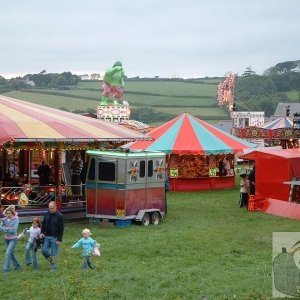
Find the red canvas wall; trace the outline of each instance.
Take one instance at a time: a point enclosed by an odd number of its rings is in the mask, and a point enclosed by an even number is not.
[[[267,150],[255,151],[242,156],[241,158],[246,159],[254,160],[256,168],[255,170],[256,174],[256,195],[266,198],[271,198],[286,201],[289,199],[290,185],[284,184],[285,181],[291,181],[293,177],[300,177],[300,153],[299,149],[271,150],[265,149]]]

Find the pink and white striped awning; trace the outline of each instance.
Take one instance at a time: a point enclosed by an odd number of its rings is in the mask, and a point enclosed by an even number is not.
[[[0,95],[0,146],[12,140],[16,142],[45,142],[49,141],[54,142],[69,142],[113,141],[120,142],[125,141],[148,140],[149,136],[133,131],[113,123],[103,121],[52,108]]]

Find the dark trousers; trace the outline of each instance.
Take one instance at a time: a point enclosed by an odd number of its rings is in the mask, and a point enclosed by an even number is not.
[[[81,185],[80,175],[72,175],[71,182],[72,188],[71,186],[72,190],[72,194],[74,194],[79,195],[80,193],[80,183]]]
[[[239,207],[247,206],[248,204],[248,193],[240,193],[240,196]]]

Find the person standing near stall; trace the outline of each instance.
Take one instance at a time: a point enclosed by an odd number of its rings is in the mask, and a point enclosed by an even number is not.
[[[80,175],[83,168],[83,160],[82,162],[80,153],[76,153],[70,167],[72,175],[71,179],[72,191],[73,194],[78,195],[80,194],[80,186],[81,182]]]
[[[44,160],[43,160],[41,164],[38,168],[37,173],[39,177],[39,184],[40,186],[44,186],[49,184],[49,177],[51,173],[51,168],[50,170],[49,164],[48,166]]]
[[[239,207],[248,206],[249,188],[249,182],[248,175],[244,173],[243,173],[239,176],[241,177],[240,184],[240,196]]]
[[[255,166],[253,166],[253,167],[249,174],[248,179],[249,177],[250,187],[250,193],[248,194],[253,195],[255,195]]]

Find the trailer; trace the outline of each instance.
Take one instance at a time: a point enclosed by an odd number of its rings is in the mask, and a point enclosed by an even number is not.
[[[114,221],[117,224],[125,224],[134,221],[139,222],[145,226],[152,224],[156,225],[160,223],[165,216],[167,203],[165,195],[166,165],[165,153],[159,152],[141,152],[105,151],[89,150],[87,152],[89,159],[86,181],[86,205],[87,217],[94,223],[105,219]]]

